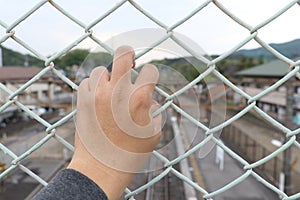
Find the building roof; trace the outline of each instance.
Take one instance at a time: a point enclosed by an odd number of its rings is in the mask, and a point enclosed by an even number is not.
[[[40,72],[43,69],[36,67],[31,67],[13,66],[7,66],[3,67],[0,67],[0,81],[13,81],[24,80],[28,80],[30,79]],[[48,74],[47,77],[49,77]]]
[[[256,66],[248,69],[242,70],[236,73],[235,75],[241,76],[256,77],[274,77],[278,78],[282,77],[288,73],[289,71],[289,65],[286,63],[280,60],[276,60],[268,63]]]

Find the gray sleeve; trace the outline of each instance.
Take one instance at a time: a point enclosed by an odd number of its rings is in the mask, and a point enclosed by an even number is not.
[[[74,170],[70,169],[65,169],[60,171],[52,181],[33,198],[33,200],[108,200],[106,195],[99,186],[90,179],[84,175]]]

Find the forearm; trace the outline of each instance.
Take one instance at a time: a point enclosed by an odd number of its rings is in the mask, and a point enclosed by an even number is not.
[[[127,173],[114,170],[101,165],[100,163],[88,162],[75,159],[74,158],[70,164],[69,164],[68,168],[71,169],[78,171],[88,177],[92,180],[104,191],[107,196],[109,200],[115,200],[120,198],[131,179],[132,175]]]
[[[70,169],[65,169],[60,171],[52,181],[33,198],[33,200],[79,200],[83,199],[88,200],[106,200],[108,199],[106,195],[100,187],[90,179],[77,171]]]
[[[69,168],[78,171],[88,177],[92,180],[104,191],[107,196],[109,200],[115,200],[119,199],[122,194],[129,183],[133,174],[131,173],[127,173],[115,170],[104,165],[90,157],[91,158],[84,157],[84,159],[80,159],[83,157],[75,154],[71,162],[68,167]]]

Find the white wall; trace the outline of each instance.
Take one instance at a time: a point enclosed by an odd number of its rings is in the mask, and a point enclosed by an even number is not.
[[[32,100],[33,96],[34,96],[40,100],[47,100],[49,93],[52,100],[54,97],[54,93],[57,92],[61,91],[61,88],[58,86],[53,84],[49,85],[48,83],[40,83],[38,82],[33,84],[21,93],[22,94],[18,96],[18,99],[21,101],[28,101]],[[12,91],[15,91],[23,85],[24,84],[12,84],[8,82],[6,85],[7,88]],[[0,94],[1,96],[1,92]]]

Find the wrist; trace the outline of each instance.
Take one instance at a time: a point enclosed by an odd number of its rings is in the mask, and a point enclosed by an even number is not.
[[[90,155],[76,155],[78,154],[76,151],[68,167],[68,168],[73,169],[81,173],[89,178],[97,184],[105,193],[110,200],[116,200],[120,198],[128,184],[130,183],[133,174],[116,170],[107,166],[96,160]]]

